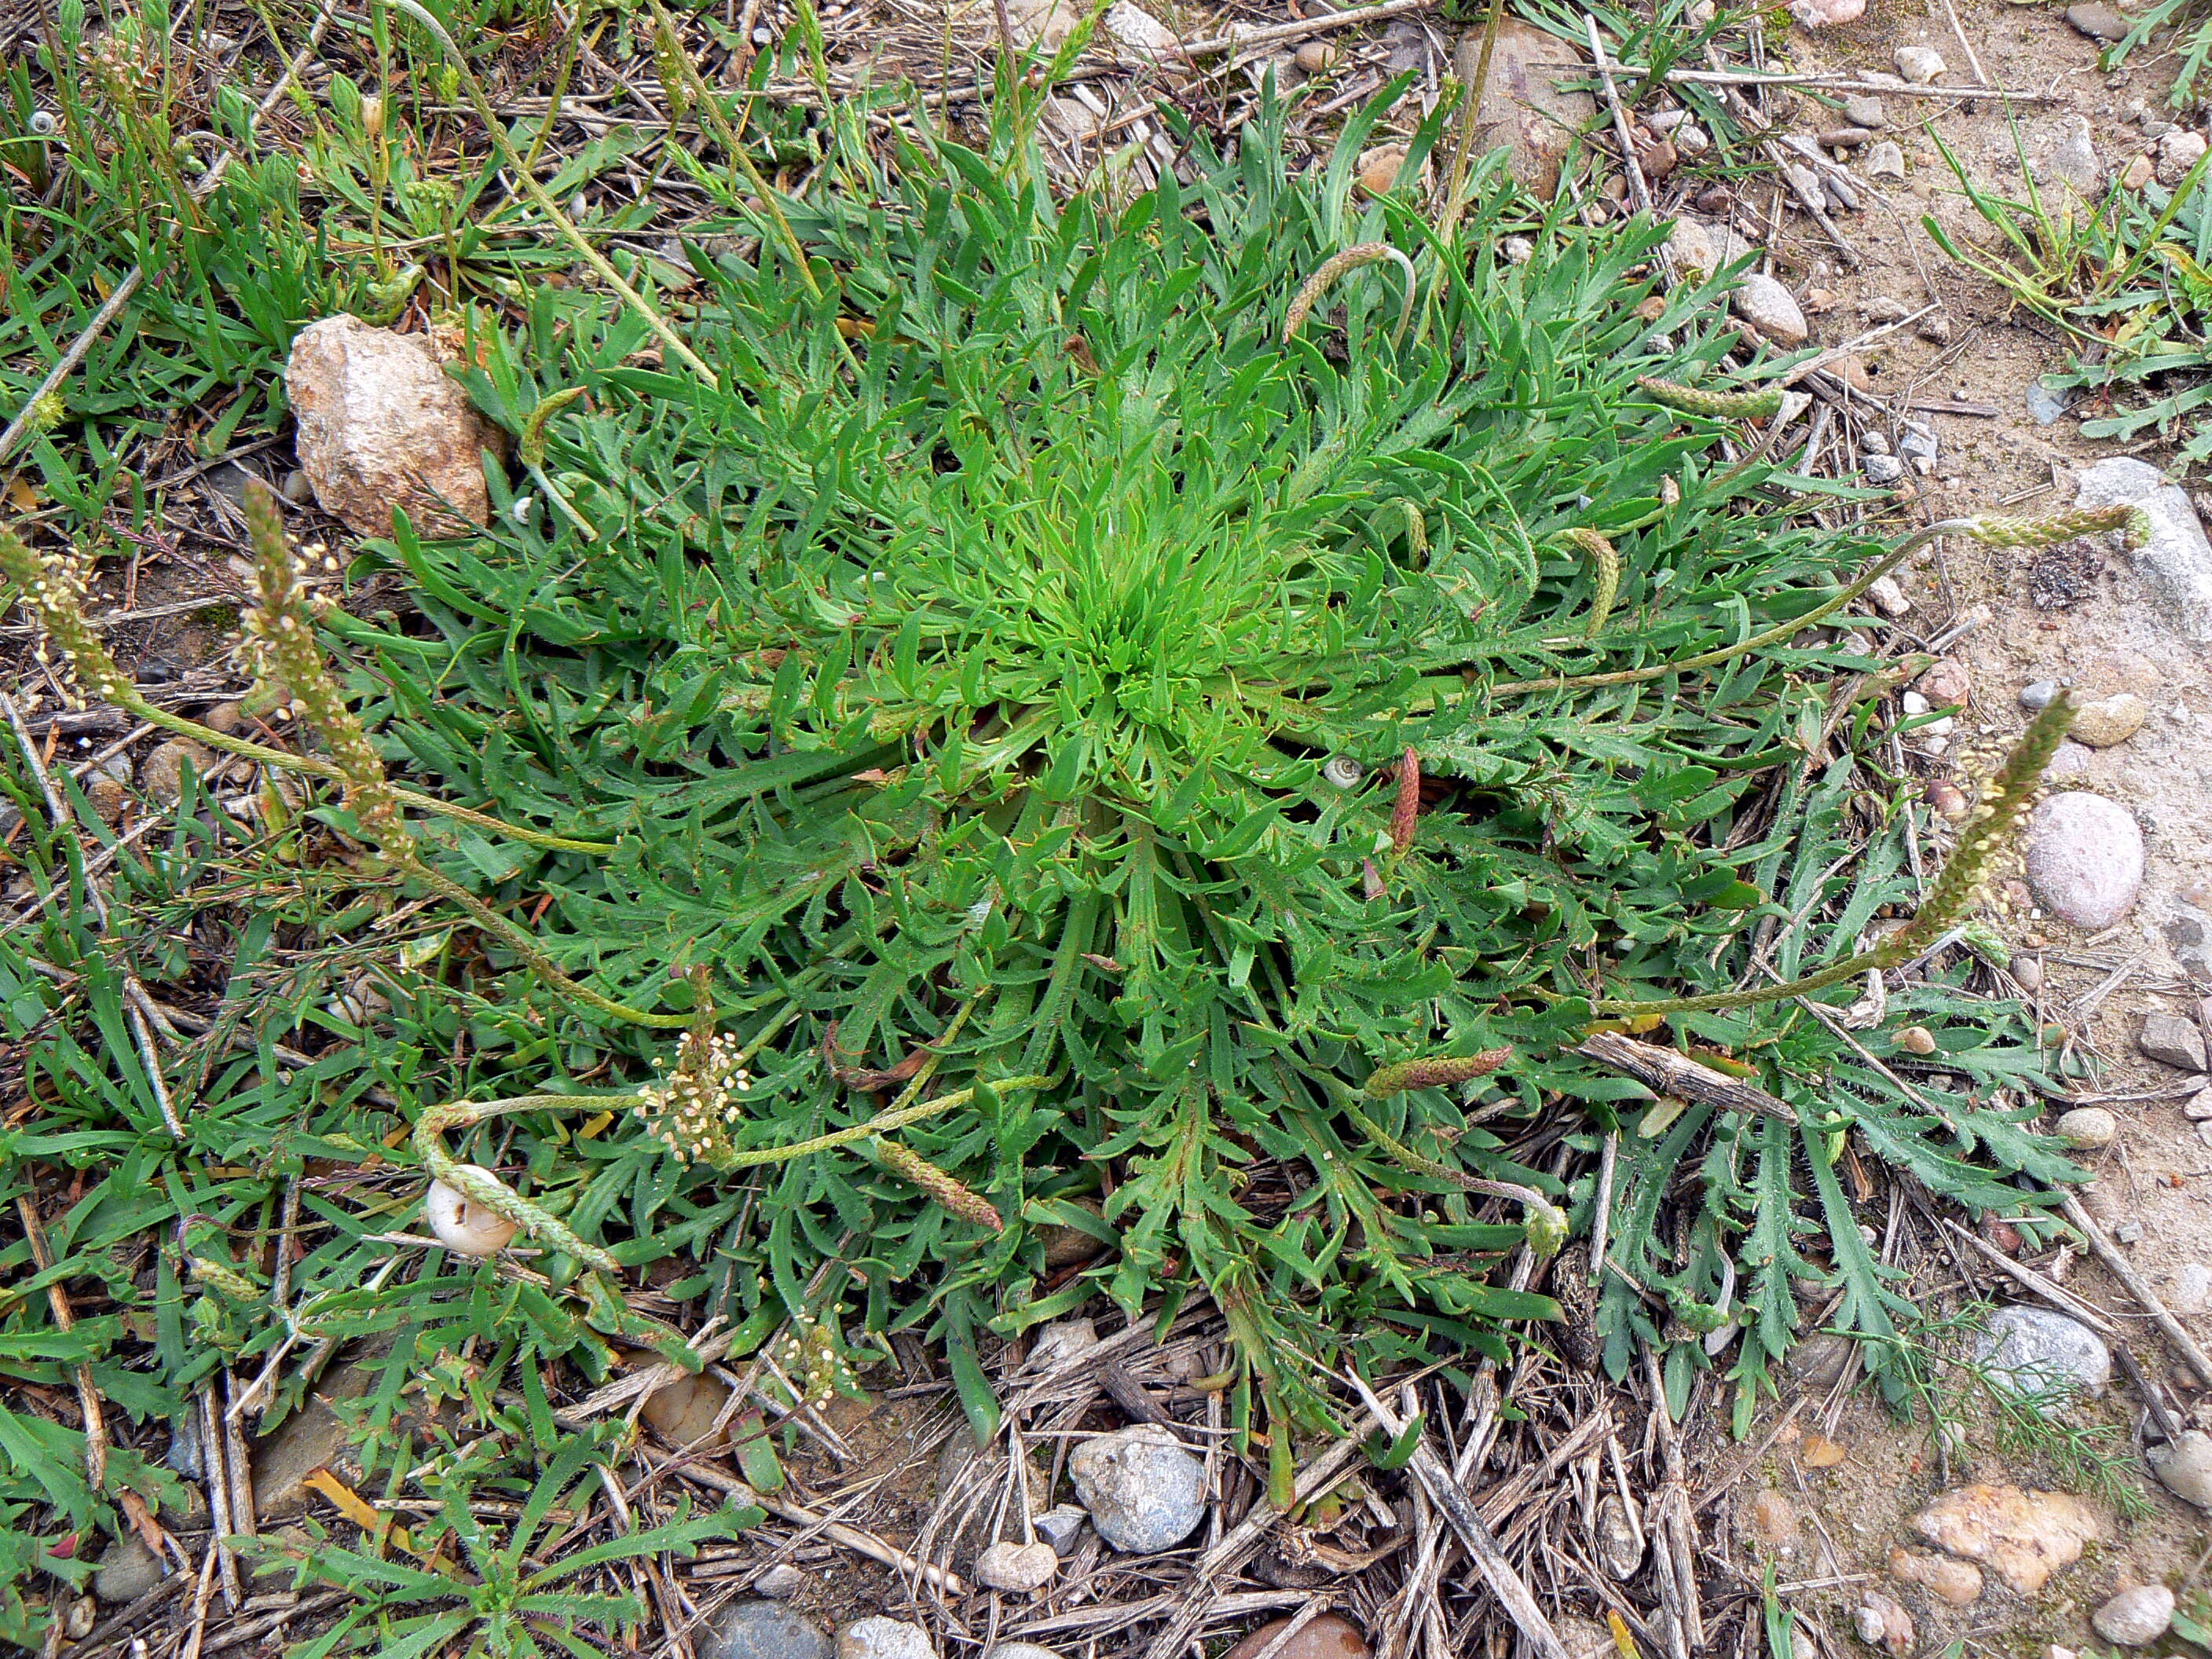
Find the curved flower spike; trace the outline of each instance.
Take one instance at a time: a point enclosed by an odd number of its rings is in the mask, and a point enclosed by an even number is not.
[[[1401,251],[1382,241],[1358,244],[1334,255],[1323,263],[1297,291],[1286,314],[1281,343],[1287,347],[1316,304],[1339,278],[1352,269],[1393,260],[1401,268],[1405,283],[1405,295],[1393,341],[1402,338],[1410,319],[1415,297],[1416,273],[1411,258]]]

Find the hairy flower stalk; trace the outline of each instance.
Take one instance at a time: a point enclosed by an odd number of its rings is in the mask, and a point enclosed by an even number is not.
[[[57,666],[66,687],[73,681],[79,692],[100,698],[150,725],[264,765],[343,783],[346,776],[337,763],[289,753],[190,720],[149,702],[114,661],[85,615],[84,604],[88,590],[86,563],[71,553],[34,554],[15,532],[0,528],[0,571],[14,584],[44,635],[36,648],[43,662],[55,646],[64,659]],[[548,850],[603,853],[613,850],[611,843],[562,837],[505,823],[497,817],[392,785],[392,798],[407,806],[441,815]]]
[[[44,632],[34,650],[41,665],[50,664],[49,642],[60,648],[64,660],[58,666],[75,707],[84,707],[84,693],[113,704],[136,696],[135,685],[114,661],[84,617],[82,606],[88,590],[87,564],[71,552],[36,555],[11,531],[0,531],[0,568],[13,580]]]
[[[1784,395],[1779,386],[1734,393],[1694,387],[1649,376],[1639,376],[1634,384],[1651,400],[1669,410],[1723,421],[1767,419],[1779,412]]]
[[[301,579],[305,573],[288,544],[273,494],[265,488],[247,488],[244,505],[253,560],[257,607],[241,621],[259,680],[284,686],[308,723],[324,738],[343,778],[343,799],[368,836],[388,854],[415,863],[411,836],[376,751],[334,680],[312,632],[318,605]]]
[[[1347,1099],[1344,1103],[1346,1113],[1370,1139],[1395,1162],[1419,1173],[1450,1182],[1466,1191],[1520,1203],[1523,1207],[1524,1239],[1539,1260],[1555,1255],[1565,1243],[1570,1229],[1567,1215],[1544,1195],[1524,1185],[1471,1176],[1419,1152],[1389,1133]]]
[[[2045,769],[2072,723],[2075,708],[2063,691],[2033,720],[1975,806],[1956,848],[1911,920],[1875,946],[1812,975],[1781,985],[1702,996],[1650,1000],[1601,1000],[1593,1005],[1594,1012],[1606,1017],[1660,1015],[1728,1009],[1798,997],[1863,974],[1905,963],[1933,945],[1969,908],[1986,877],[1990,860],[2025,811]]]
[[[1410,849],[1416,834],[1420,801],[1420,764],[1417,751],[1409,745],[1404,750],[1399,765],[1390,833],[1394,854],[1401,857]]]
[[[1470,1056],[1432,1056],[1397,1062],[1379,1068],[1368,1078],[1364,1092],[1370,1097],[1379,1099],[1411,1089],[1453,1086],[1495,1072],[1512,1057],[1513,1049],[1509,1045],[1484,1051]]]
[[[940,1206],[961,1218],[995,1233],[1003,1231],[1005,1224],[991,1203],[943,1170],[891,1139],[878,1137],[871,1141],[869,1149],[881,1165],[927,1195]]]
[[[1291,343],[1317,303],[1343,275],[1354,269],[1394,260],[1401,270],[1406,289],[1399,320],[1393,336],[1394,341],[1402,338],[1410,319],[1415,298],[1416,272],[1410,257],[1387,243],[1378,241],[1359,244],[1342,251],[1323,262],[1297,291],[1287,311],[1281,339],[1285,347]]]
[[[273,493],[258,483],[246,490],[246,516],[254,551],[258,608],[242,624],[260,660],[264,678],[282,682],[332,752],[344,787],[343,798],[362,830],[384,854],[413,877],[463,909],[480,927],[500,939],[558,991],[596,1011],[632,1024],[664,1028],[687,1027],[695,1017],[636,1010],[586,987],[559,969],[532,935],[424,861],[375,750],[331,676],[313,635],[314,607],[287,543]]]

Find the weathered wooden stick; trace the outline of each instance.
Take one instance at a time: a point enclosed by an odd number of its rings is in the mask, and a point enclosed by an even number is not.
[[[1587,1038],[1574,1052],[1628,1076],[1657,1091],[1725,1111],[1763,1114],[1795,1126],[1800,1120],[1789,1103],[1751,1084],[1727,1075],[1658,1045],[1641,1042],[1613,1032],[1598,1032]]]

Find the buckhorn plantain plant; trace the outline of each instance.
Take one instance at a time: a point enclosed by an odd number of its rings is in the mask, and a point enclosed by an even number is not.
[[[1726,341],[1684,290],[1647,322],[1653,228],[1601,239],[1553,224],[1526,265],[1494,257],[1515,199],[1492,165],[1442,240],[1395,198],[1355,207],[1349,177],[1370,118],[1355,119],[1325,168],[1294,173],[1273,109],[1225,157],[1191,134],[1188,181],[1056,201],[1022,134],[1003,122],[988,155],[939,140],[882,151],[841,122],[818,192],[777,200],[753,258],[693,252],[703,293],[677,353],[651,301],[544,291],[471,382],[562,511],[534,514],[495,477],[495,529],[469,543],[392,542],[421,607],[406,623],[310,617],[264,574],[264,610],[296,653],[313,627],[353,656],[343,684],[286,658],[331,759],[254,758],[319,772],[403,878],[459,907],[485,935],[488,1004],[528,996],[555,1030],[501,1100],[440,1103],[418,1074],[415,1146],[428,1174],[587,1267],[596,1323],[636,1338],[611,1272],[683,1251],[716,1265],[687,1286],[764,1335],[832,1260],[859,1285],[872,1329],[927,1323],[946,1340],[970,1415],[991,1422],[976,1334],[1014,1334],[1103,1292],[1127,1307],[1203,1290],[1237,1339],[1239,1423],[1314,1409],[1326,1367],[1502,1346],[1501,1325],[1558,1311],[1492,1273],[1523,1239],[1547,1255],[1593,1196],[1579,1152],[1649,1097],[1568,1052],[1600,1014],[1664,1018],[1806,1108],[1800,1126],[1655,1106],[1626,1161],[1603,1304],[1612,1365],[1639,1335],[1670,1341],[1670,1381],[1705,1362],[1702,1337],[1741,1324],[1749,1376],[1784,1349],[1804,1235],[1829,1231],[1848,1324],[1882,1331],[1893,1299],[1858,1241],[1832,1167],[1850,1137],[1971,1206],[2021,1202],[2008,1177],[2069,1173],[1989,1086],[2035,1074],[2002,1007],[1910,1097],[1833,1087],[1844,1047],[1789,1000],[1843,978],[1842,967],[1772,994],[1698,995],[1751,971],[1751,924],[1776,917],[1786,965],[1911,896],[1878,855],[1856,882],[1790,858],[1850,841],[1855,761],[1812,765],[1827,675],[1872,665],[1849,641],[1851,600],[1911,553],[1776,514],[1759,493],[1779,464],[1726,447],[1774,396],[1711,383]],[[554,1158],[558,1113],[627,1108],[555,1215],[446,1146],[493,1118]],[[2033,777],[2030,753],[1911,933],[1917,949],[1954,916]],[[610,1093],[568,1080],[604,1068],[648,1077],[662,1026],[687,1031],[668,1079]],[[1047,1226],[1093,1236],[1090,1267],[1048,1271]],[[2021,531],[1980,520],[1937,528],[1989,538],[2114,527],[2101,518]],[[1690,1167],[1705,1196],[1669,1237],[1661,1206]],[[55,566],[0,544],[33,592]],[[92,690],[129,703],[127,682],[79,660]],[[283,550],[260,508],[264,566]]]

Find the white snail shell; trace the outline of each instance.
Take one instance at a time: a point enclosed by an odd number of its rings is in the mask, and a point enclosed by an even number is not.
[[[433,1233],[447,1249],[458,1254],[477,1257],[490,1256],[507,1246],[518,1231],[516,1224],[441,1182],[434,1182],[425,1200],[426,1218]],[[459,1167],[489,1180],[496,1179],[478,1166],[465,1165]]]
[[[1322,775],[1328,783],[1340,790],[1348,790],[1357,787],[1364,777],[1365,769],[1358,762],[1346,756],[1338,755],[1329,758],[1322,767]]]

